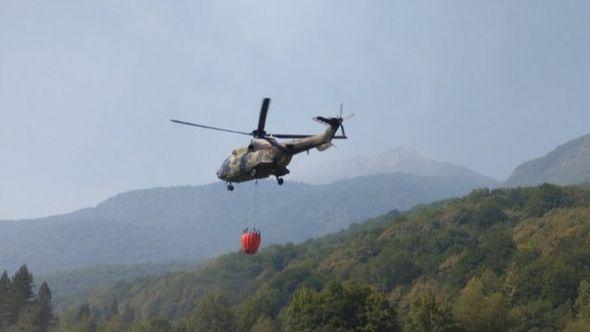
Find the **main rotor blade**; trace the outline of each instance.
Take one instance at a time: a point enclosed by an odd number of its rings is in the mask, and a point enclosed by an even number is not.
[[[219,131],[232,133],[246,135],[250,136],[252,133],[237,131],[226,129],[209,126],[202,125],[183,121],[172,119],[170,120],[175,123],[187,125],[201,128],[215,130]]]
[[[258,133],[263,133],[265,128],[265,124],[268,110],[270,102],[270,98],[264,98],[263,101],[261,108],[258,125],[257,129]]]
[[[315,136],[317,135],[313,135],[293,134],[267,134],[268,137],[284,139],[299,139]],[[347,139],[347,135],[335,135],[334,137],[333,135],[333,139]]]
[[[275,138],[286,139],[292,138],[294,139],[301,138],[305,138],[314,136],[315,135],[310,135],[292,134],[267,134],[267,136]]]

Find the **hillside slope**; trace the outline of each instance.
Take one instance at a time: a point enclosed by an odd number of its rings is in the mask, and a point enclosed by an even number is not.
[[[163,275],[177,271],[187,271],[196,270],[201,263],[191,262],[193,263],[167,263],[155,264],[151,263],[135,265],[102,265],[85,268],[66,270],[40,275],[35,278],[37,283],[40,281],[45,281],[50,284],[53,297],[53,307],[56,312],[60,312],[68,306],[79,304],[89,295],[91,291],[107,286],[116,282],[125,281],[133,281],[138,279]]]
[[[263,245],[274,243],[297,242],[346,228],[349,224],[382,214],[393,209],[406,210],[417,204],[431,202],[444,198],[462,195],[481,184],[465,177],[426,177],[407,174],[388,174],[361,177],[319,186],[290,182],[279,188],[273,181],[260,181],[257,190],[254,182],[237,185],[235,192],[227,192],[223,184],[146,189],[120,194],[101,203],[95,208],[89,208],[65,215],[31,220],[0,222],[0,266],[12,271],[25,262],[33,270],[41,274],[62,269],[111,264],[134,264],[150,262],[193,261],[231,251],[239,247],[239,236],[245,227],[258,226],[263,232]]]
[[[506,180],[505,185],[510,187],[537,185],[545,182],[564,185],[590,183],[590,134],[575,139],[559,146],[544,156],[524,163],[516,168],[512,175]]]
[[[590,248],[590,190],[544,185],[536,188],[477,190],[466,197],[417,208],[406,214],[390,214],[359,225],[354,225],[347,231],[297,245],[272,246],[253,256],[237,253],[222,256],[196,272],[181,272],[131,283],[123,282],[96,293],[89,300],[99,321],[103,311],[114,300],[132,311],[137,322],[163,317],[175,325],[184,326],[205,294],[222,293],[231,306],[239,330],[248,331],[261,324],[293,330],[293,325],[327,309],[338,316],[337,308],[312,307],[300,312],[300,298],[315,294],[300,288],[321,290],[336,282],[352,280],[362,285],[370,285],[396,306],[400,326],[414,331],[430,324],[445,324],[447,331],[470,330],[488,331],[513,329],[517,331],[542,330],[562,330],[566,324],[574,324],[590,298]],[[66,324],[71,315],[67,314],[62,318]],[[315,324],[330,324],[316,320]]]

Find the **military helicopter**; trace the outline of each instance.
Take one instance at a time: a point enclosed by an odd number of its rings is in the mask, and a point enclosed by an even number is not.
[[[275,176],[279,185],[285,183],[282,177],[291,172],[286,168],[294,155],[315,148],[321,152],[333,146],[332,139],[347,139],[342,123],[346,119],[342,118],[342,104],[339,117],[315,117],[314,120],[329,127],[322,133],[317,135],[287,134],[274,134],[265,132],[265,125],[271,98],[264,98],[262,104],[257,128],[251,132],[236,131],[172,119],[170,120],[175,123],[219,131],[252,136],[249,146],[234,149],[232,153],[223,163],[217,172],[217,177],[227,183],[227,190],[234,191],[233,183],[249,181]],[[275,139],[292,139],[281,143]],[[342,134],[336,135],[340,128]]]

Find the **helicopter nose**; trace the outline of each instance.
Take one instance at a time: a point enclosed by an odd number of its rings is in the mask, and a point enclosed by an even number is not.
[[[229,163],[229,158],[225,160],[221,166],[217,171],[217,177],[222,180],[226,180],[228,176],[229,170],[230,172]]]
[[[217,170],[216,174],[218,179],[222,180],[226,180],[225,179],[227,175],[227,174],[223,169],[223,167],[218,170]]]

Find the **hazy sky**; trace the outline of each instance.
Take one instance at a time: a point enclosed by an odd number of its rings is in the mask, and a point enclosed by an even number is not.
[[[316,115],[335,115],[340,102],[357,115],[348,123],[347,132],[351,139],[328,151],[304,156],[293,167],[305,167],[306,160],[376,154],[400,145],[411,145],[434,159],[458,163],[502,180],[521,162],[542,155],[559,144],[590,131],[590,1],[316,1],[118,1],[0,1],[0,219],[32,217],[65,212],[93,205],[115,193],[146,187],[214,182],[216,169],[233,147],[247,143],[247,137],[220,134],[170,124],[171,117],[248,131],[254,129],[262,97],[273,97],[267,125],[271,131],[314,133],[324,128],[309,120]]]

